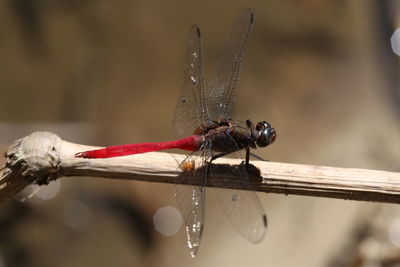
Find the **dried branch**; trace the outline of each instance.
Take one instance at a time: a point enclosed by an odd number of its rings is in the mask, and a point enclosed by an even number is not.
[[[178,179],[180,183],[184,184],[188,182],[177,165],[184,157],[184,155],[156,152],[105,159],[90,159],[74,158],[75,153],[96,148],[70,143],[62,140],[55,134],[44,132],[36,132],[24,138],[17,140],[9,148],[6,154],[6,165],[0,173],[0,203],[3,203],[28,185],[34,183],[42,185],[63,176],[87,176],[171,183]],[[395,203],[400,203],[400,173],[374,170],[317,166],[257,161],[253,161],[255,168],[251,170],[251,186],[258,191],[267,192],[315,196],[359,200]],[[245,189],[241,183],[237,183],[229,174],[229,170],[235,167],[226,165],[223,160],[214,165],[207,186],[216,187]]]

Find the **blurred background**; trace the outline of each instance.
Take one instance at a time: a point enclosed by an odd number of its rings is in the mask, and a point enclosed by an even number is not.
[[[369,0],[339,1],[304,0],[298,1],[197,1],[57,0],[0,0],[0,144],[4,152],[14,140],[36,131],[51,131],[72,142],[101,146],[173,139],[171,125],[174,108],[182,86],[184,54],[189,26],[195,23],[201,27],[204,39],[206,76],[217,58],[234,21],[245,8],[252,8],[257,16],[246,56],[235,113],[237,119],[268,120],[278,131],[277,141],[270,147],[256,152],[270,161],[400,171],[400,97],[398,56],[393,50],[400,42],[394,34],[400,23],[400,3],[396,1]],[[197,259],[190,259],[184,233],[173,195],[173,185],[77,177],[59,179],[29,198],[37,188],[29,188],[20,196],[0,207],[0,266],[290,266],[400,266],[400,207],[395,205],[273,194],[259,194],[269,217],[269,227],[263,243],[254,245],[241,238],[230,226],[216,202],[214,190],[208,190],[205,230]]]

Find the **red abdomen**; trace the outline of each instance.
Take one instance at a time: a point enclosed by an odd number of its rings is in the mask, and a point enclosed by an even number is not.
[[[199,135],[192,135],[185,138],[174,141],[161,142],[147,143],[131,144],[118,146],[112,146],[101,149],[94,150],[88,151],[80,152],[75,155],[76,157],[87,158],[107,158],[121,156],[137,154],[149,152],[159,151],[163,150],[176,148],[190,151],[194,151],[199,149],[204,141],[204,137]]]

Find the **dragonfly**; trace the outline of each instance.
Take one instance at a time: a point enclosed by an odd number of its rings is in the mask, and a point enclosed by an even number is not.
[[[249,151],[258,147],[266,147],[276,140],[276,130],[266,121],[259,122],[254,126],[250,119],[244,122],[233,120],[231,116],[237,93],[239,77],[248,41],[254,22],[255,17],[252,10],[246,9],[241,14],[235,23],[220,57],[217,62],[207,84],[203,76],[203,59],[202,36],[198,25],[193,25],[190,29],[185,58],[183,87],[176,106],[173,121],[173,129],[176,139],[172,141],[143,143],[107,147],[102,149],[80,152],[76,154],[77,157],[93,159],[115,157],[171,149],[178,149],[189,151],[187,157],[178,166],[187,176],[189,185],[176,184],[175,197],[183,217],[186,231],[187,243],[191,256],[195,257],[199,249],[204,227],[205,215],[205,198],[207,179],[210,177],[212,162],[221,157],[236,158],[243,159],[243,164],[246,168],[233,167],[232,179],[236,179],[245,188],[251,188],[249,180],[248,169],[250,156],[256,156]],[[263,240],[267,226],[267,217],[262,204],[254,190],[243,190],[219,189],[218,196],[218,201],[235,230],[246,239],[254,244]]]

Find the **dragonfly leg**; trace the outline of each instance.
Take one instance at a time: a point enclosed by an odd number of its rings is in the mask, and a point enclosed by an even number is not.
[[[245,165],[247,170],[249,170],[249,165],[250,153],[250,149],[248,146],[246,149],[246,158]]]
[[[250,155],[260,160],[265,161],[265,160],[258,156],[250,152],[250,147],[247,147],[246,150],[246,158],[245,162],[244,162],[247,169],[248,169],[249,163]],[[219,158],[227,155],[232,153],[234,152],[223,152],[212,156],[208,163],[210,164],[213,161]]]
[[[218,154],[213,155],[209,161],[209,163],[213,163],[211,162],[219,158],[227,155],[233,152],[223,152]]]
[[[255,154],[250,152],[250,156],[251,156],[261,161],[269,161],[265,159],[264,159],[261,157]]]

